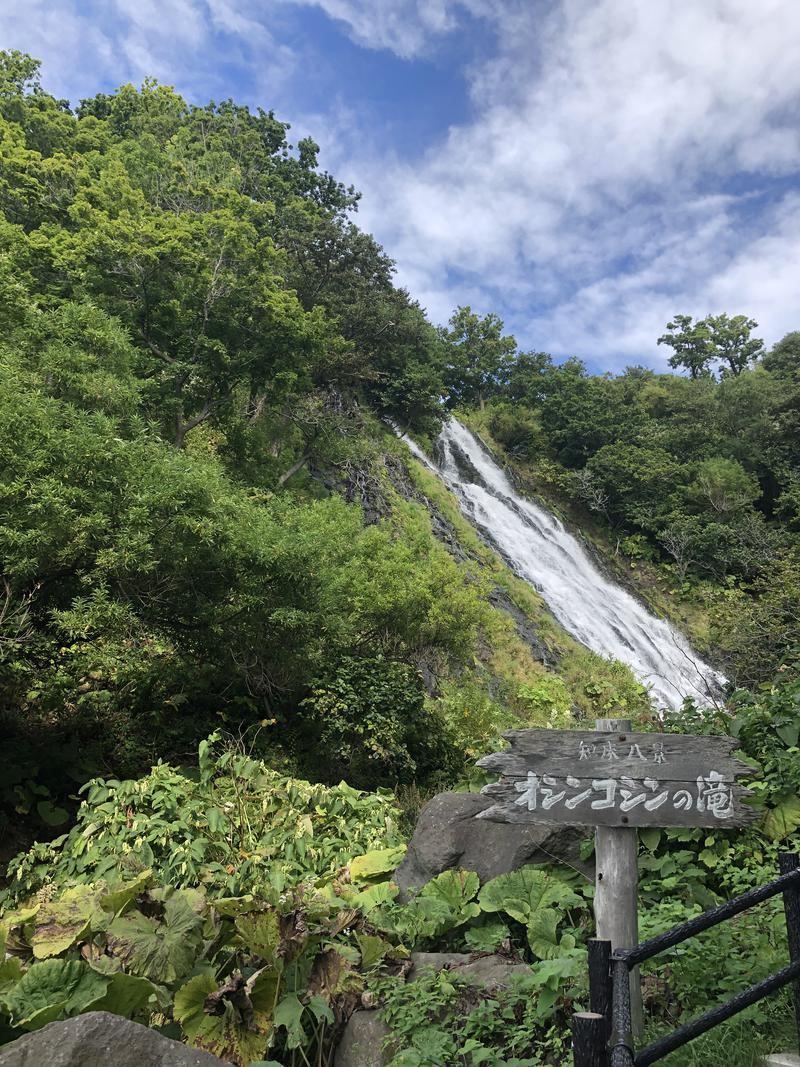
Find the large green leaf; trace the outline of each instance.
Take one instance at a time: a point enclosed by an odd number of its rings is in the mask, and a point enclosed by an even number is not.
[[[506,941],[510,939],[510,931],[507,925],[499,919],[486,920],[483,925],[470,928],[464,934],[464,939],[468,948],[475,952],[494,952]]]
[[[278,972],[267,967],[253,975],[246,983],[237,975],[221,988],[211,975],[200,975],[193,978],[175,994],[174,1015],[192,1045],[205,1050],[225,1060],[246,1064],[263,1057],[273,1025],[273,1014],[279,979]]]
[[[458,925],[478,916],[481,910],[480,906],[473,901],[480,887],[478,875],[464,870],[446,870],[426,884],[420,892],[420,898],[441,900],[450,908],[455,920],[454,925]]]
[[[135,880],[114,887],[101,897],[100,905],[103,910],[118,915],[124,913],[136,899],[153,883],[153,872],[151,868],[147,868],[139,874]]]
[[[247,894],[239,897],[215,898],[212,902],[214,909],[221,915],[228,917],[232,917],[252,910],[255,902],[255,897],[251,894]]]
[[[278,950],[280,946],[281,938],[279,918],[275,911],[269,910],[237,916],[235,923],[235,927],[244,948],[253,954],[271,963],[275,963],[278,959]]]
[[[170,896],[165,905],[163,919],[159,921],[136,911],[115,919],[108,928],[108,948],[115,955],[122,959],[129,971],[158,983],[171,984],[186,976],[191,970],[201,945],[203,920],[193,907],[193,898],[180,890]]]
[[[47,825],[54,827],[64,825],[70,818],[69,812],[65,809],[53,804],[51,800],[45,799],[36,804],[38,814]]]
[[[356,933],[356,940],[359,948],[362,968],[367,970],[379,963],[392,949],[391,943],[382,938],[372,935]]]
[[[385,904],[390,903],[398,896],[399,890],[397,885],[391,882],[382,882],[367,888],[354,895],[352,898],[348,898],[348,902],[352,907],[357,908],[367,915],[377,908]]]
[[[394,871],[402,860],[406,850],[406,845],[393,848],[374,850],[353,859],[349,865],[350,878],[354,883],[382,874]]]
[[[559,915],[553,908],[539,908],[531,917],[527,927],[527,937],[531,950],[538,959],[553,959],[559,955],[559,948],[557,930]]]
[[[111,975],[108,986],[103,996],[89,1005],[87,1010],[96,1011],[105,1011],[131,1019],[146,1006],[150,998],[158,994],[158,988],[146,978],[120,972]]]
[[[800,825],[800,797],[792,795],[776,807],[767,811],[764,820],[764,831],[772,840],[781,840],[791,835]]]
[[[90,928],[92,917],[97,908],[98,893],[87,886],[78,885],[66,891],[58,900],[42,904],[35,918],[35,928],[29,939],[35,959],[44,959],[59,955],[86,936]]]
[[[23,972],[21,962],[18,957],[9,957],[0,964],[0,1003],[2,1001],[4,994],[14,986],[22,978]]]
[[[107,977],[98,974],[81,961],[49,959],[31,966],[19,982],[3,995],[2,1002],[9,1014],[13,1025],[30,1030],[37,1029],[58,1018],[76,1015],[104,994],[109,982]]]
[[[305,1035],[302,1023],[302,1016],[305,1008],[295,993],[290,993],[281,1000],[276,1007],[274,1015],[274,1022],[276,1027],[285,1027],[287,1034],[287,1048],[292,1049],[297,1048],[303,1043]]]
[[[579,906],[582,902],[572,889],[556,877],[538,867],[528,866],[516,871],[501,875],[483,886],[478,897],[482,910],[488,912],[504,912],[514,919],[527,925],[534,913],[541,908]]]

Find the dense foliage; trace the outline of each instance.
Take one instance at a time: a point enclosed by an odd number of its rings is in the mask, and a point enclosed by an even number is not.
[[[468,784],[472,764],[512,725],[567,727],[578,717],[625,714],[645,728],[732,732],[753,764],[758,822],[745,832],[642,832],[642,932],[648,935],[774,875],[778,848],[797,847],[800,811],[800,331],[766,350],[746,315],[674,316],[661,339],[676,375],[632,367],[617,375],[590,375],[581,361],[519,351],[498,317],[462,307],[438,330],[393,279],[392,261],[353,221],[359,195],[319,168],[313,141],[290,144],[285,122],[229,101],[196,107],[152,80],[70,105],[42,89],[35,60],[0,54],[0,721],[10,756],[0,774],[0,827],[10,838],[0,934],[0,1039],[97,1007],[137,1018],[234,1061],[324,1067],[345,1019],[358,1006],[380,1005],[392,1030],[392,1067],[541,1067],[567,1055],[569,1012],[585,1004],[585,940],[593,931],[590,884],[577,872],[527,868],[480,886],[472,872],[447,871],[402,905],[391,875],[404,851],[404,829],[427,789]],[[430,437],[453,407],[502,448],[521,485],[578,521],[616,572],[679,622],[732,679],[726,707],[655,722],[647,693],[622,664],[601,660],[563,633],[540,599],[480,539],[437,478],[410,460],[386,423]],[[701,1010],[784,958],[777,904],[686,946],[645,973],[646,1007],[655,1030]],[[532,965],[518,983],[487,995],[443,972],[405,981],[413,948],[494,953]],[[745,1024],[769,1045],[778,1029],[779,1007],[752,1009]]]

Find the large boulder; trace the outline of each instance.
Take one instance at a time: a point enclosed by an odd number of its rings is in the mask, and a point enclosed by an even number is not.
[[[579,845],[586,835],[585,829],[566,826],[549,826],[538,824],[507,824],[474,818],[478,813],[491,805],[492,800],[479,794],[446,792],[434,796],[422,810],[403,862],[395,873],[394,880],[401,889],[401,899],[406,898],[410,890],[419,888],[445,870],[459,868],[476,872],[482,883],[529,864],[560,862],[586,870],[579,856]]]
[[[334,1067],[383,1067],[391,1057],[384,1053],[384,1042],[390,1033],[388,1026],[383,1022],[377,1010],[359,1010],[354,1013],[347,1022],[335,1054]]]
[[[87,1013],[65,1021],[53,1022],[41,1029],[25,1035],[0,1048],[0,1067],[231,1067],[217,1057],[164,1037],[153,1030],[114,1014],[100,1011]]]

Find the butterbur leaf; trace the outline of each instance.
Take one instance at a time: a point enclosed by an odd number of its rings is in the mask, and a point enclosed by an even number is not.
[[[37,915],[41,908],[41,903],[37,902],[36,904],[24,907],[5,913],[3,921],[3,928],[7,933],[16,928],[20,928],[26,926]]]
[[[88,934],[90,928],[92,917],[96,910],[98,894],[89,887],[80,885],[67,890],[58,900],[42,904],[35,918],[35,928],[29,939],[35,959],[44,959],[61,954]]]
[[[139,874],[135,880],[121,884],[108,891],[100,900],[100,906],[105,911],[119,915],[124,913],[136,899],[151,886],[153,878],[153,872],[151,868],[147,868]]]
[[[477,874],[462,870],[446,870],[426,884],[420,892],[419,899],[435,899],[444,902],[452,912],[456,925],[478,916],[482,908],[472,901],[478,892],[480,884]]]
[[[365,915],[369,915],[374,910],[383,905],[392,902],[398,895],[399,891],[398,886],[391,882],[384,882],[371,886],[356,894],[348,900],[349,904],[358,909]]]
[[[281,1000],[276,1007],[274,1015],[274,1026],[285,1028],[287,1033],[287,1047],[291,1049],[298,1048],[303,1042],[305,1035],[302,1023],[302,1016],[305,1008],[295,993],[290,993]]]
[[[309,1010],[319,1022],[324,1021],[332,1025],[335,1020],[334,1016],[327,1002],[321,996],[315,995],[310,998],[307,1006]]]
[[[474,927],[467,930],[464,935],[464,939],[468,948],[475,952],[493,952],[511,937],[508,926],[499,919],[487,921],[484,925]]]
[[[550,908],[540,908],[532,915],[527,927],[527,937],[531,950],[538,959],[555,959],[559,954],[559,947],[557,933],[558,915],[556,911]]]
[[[800,797],[791,796],[776,807],[767,811],[764,820],[764,832],[773,840],[781,840],[792,834],[800,825]]]
[[[391,944],[382,938],[376,936],[357,933],[356,938],[361,956],[361,966],[365,969],[369,969],[381,961],[392,949]]]
[[[76,1015],[103,995],[107,987],[109,979],[98,974],[80,960],[63,960],[49,959],[31,966],[18,983],[2,996],[3,1005],[11,1017],[12,1025],[29,1030],[37,1029],[56,1019]]]
[[[88,1006],[87,1010],[108,1012],[128,1018],[132,1018],[147,1005],[150,998],[158,994],[158,988],[147,979],[121,972],[111,974],[108,986],[102,997]]]
[[[192,907],[192,901],[184,891],[173,893],[165,904],[163,920],[159,921],[137,912],[132,912],[113,921],[108,928],[108,949],[124,961],[129,971],[159,983],[171,984],[190,973],[201,942],[202,919]]]
[[[794,722],[776,727],[776,732],[783,742],[789,747],[793,747],[797,745],[800,734],[800,723]]]
[[[454,910],[458,910],[462,904],[472,900],[477,895],[480,885],[477,873],[461,870],[446,870],[427,883],[420,892],[420,896],[434,896],[445,900]]]
[[[270,911],[254,912],[238,916],[235,921],[235,927],[243,946],[253,954],[273,964],[278,958],[281,936],[278,916],[276,912]]]
[[[435,897],[424,897],[420,896],[400,912],[396,920],[397,933],[431,937],[436,937],[457,925],[459,920],[445,900]]]
[[[21,979],[23,974],[21,961],[16,957],[9,957],[0,964],[0,1003],[2,1003],[4,994],[14,986]]]
[[[251,894],[247,894],[239,897],[215,898],[212,902],[213,908],[221,915],[228,917],[233,917],[251,911],[254,905],[255,897]]]
[[[246,1064],[259,1060],[264,1054],[273,1023],[272,1012],[279,978],[277,972],[266,968],[251,977],[247,983],[241,976],[236,976],[219,988],[213,976],[207,974],[195,976],[176,993],[173,1012],[189,1042],[195,1047],[203,1049],[225,1060]]]
[[[349,867],[350,877],[353,882],[361,881],[383,874],[394,871],[402,860],[407,847],[403,845],[398,847],[371,851],[350,861]]]
[[[514,919],[527,925],[533,915],[538,909],[556,906],[563,908],[578,906],[583,903],[570,887],[553,875],[537,867],[530,866],[502,875],[485,884],[480,891],[478,899],[482,910],[488,912],[504,912]]]

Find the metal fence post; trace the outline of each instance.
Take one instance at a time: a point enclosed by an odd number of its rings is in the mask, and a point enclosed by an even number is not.
[[[607,1063],[606,1050],[606,1025],[604,1017],[597,1013],[587,1012],[573,1014],[572,1019],[573,1051],[573,1067],[606,1067]]]
[[[602,1015],[605,1021],[604,1042],[607,1046],[611,1030],[612,999],[611,958],[611,941],[594,938],[588,941],[588,954],[590,1005],[590,1012]],[[608,1058],[606,1053],[605,1064]]]
[[[783,896],[790,961],[795,962],[800,959],[800,884],[795,883],[784,890]],[[781,874],[787,874],[800,868],[800,857],[795,853],[781,853],[779,857],[779,866]],[[792,985],[796,1024],[798,1033],[798,1041],[800,1045],[800,979],[796,979]]]

